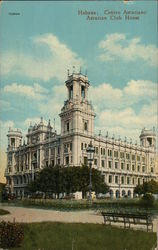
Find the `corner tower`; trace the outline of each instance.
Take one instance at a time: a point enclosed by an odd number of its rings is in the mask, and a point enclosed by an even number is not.
[[[68,78],[66,82],[67,92],[67,99],[65,102],[60,114],[61,122],[61,136],[66,135],[74,133],[78,133],[89,136],[93,136],[94,134],[94,118],[95,116],[93,108],[91,104],[88,100],[88,89],[90,85],[90,83],[87,76],[84,75],[80,73],[73,73],[72,75],[68,75]]]
[[[153,130],[148,130],[144,128],[141,132],[140,139],[141,145],[144,147],[155,149],[156,147],[156,135],[154,127]]]

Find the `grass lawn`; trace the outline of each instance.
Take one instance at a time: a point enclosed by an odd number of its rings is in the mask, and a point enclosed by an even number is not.
[[[0,215],[4,215],[9,214],[9,211],[8,211],[1,209],[0,210]]]
[[[127,230],[122,229],[109,226],[94,224],[80,224],[72,223],[74,224],[44,222],[46,223],[38,223],[24,224],[25,237],[21,247],[16,249],[19,250],[56,250],[126,250],[150,250],[155,245],[156,241],[156,233],[149,233],[141,231]]]

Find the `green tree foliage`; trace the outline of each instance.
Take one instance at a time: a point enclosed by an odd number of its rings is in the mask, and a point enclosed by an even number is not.
[[[65,193],[69,194],[78,191],[82,191],[84,196],[89,189],[89,177],[90,171],[89,167],[85,166],[79,167],[67,167],[57,166],[53,167],[49,166],[49,167],[44,168],[38,175],[32,183],[30,183],[28,187],[31,192],[39,191],[44,192],[49,192],[54,193],[59,197],[60,192],[61,193]],[[108,186],[104,183],[104,179],[100,172],[101,171],[95,170],[97,169],[92,169],[92,190],[96,192],[97,193],[107,193],[109,190]]]
[[[151,193],[152,194],[157,194],[158,192],[158,182],[157,182],[153,180],[152,180],[148,182],[145,182],[141,185],[137,185],[134,190],[134,192],[140,195],[143,194]]]
[[[152,207],[154,203],[154,196],[152,194],[148,193],[146,193],[146,195],[145,193],[141,199],[141,204],[145,206],[146,207]]]
[[[0,183],[0,201],[4,200],[3,199],[4,193],[5,192],[5,188],[6,184],[2,183]]]

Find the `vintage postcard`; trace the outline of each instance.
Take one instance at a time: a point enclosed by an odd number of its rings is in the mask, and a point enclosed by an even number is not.
[[[31,223],[35,222],[40,224],[29,224],[24,229],[24,238],[22,242],[8,246],[0,242],[0,247],[8,247],[21,245],[21,249],[149,249],[156,247],[156,233],[158,229],[158,219],[153,219],[153,214],[148,215],[143,212],[150,204],[155,212],[158,208],[158,169],[157,162],[158,92],[157,81],[158,65],[157,32],[157,1],[138,1],[128,0],[112,1],[1,1],[0,6],[0,181],[0,189],[3,208],[11,214],[0,216],[0,220]],[[123,240],[124,235],[130,237],[127,229],[120,229],[120,239],[117,238],[119,227],[98,228],[107,220],[111,222],[121,223],[126,227],[147,226],[147,232],[151,228],[152,234],[139,231],[138,238],[134,229],[132,232],[133,242]],[[61,222],[61,224],[53,224],[45,225],[43,221]],[[145,183],[150,183],[149,188],[143,190]],[[110,236],[109,230],[114,230],[114,237]],[[107,211],[111,207],[110,215],[102,213]],[[67,223],[78,223],[66,227]],[[144,236],[144,246],[140,241]],[[115,214],[118,206],[120,213]],[[88,228],[82,228],[83,222]],[[137,212],[143,208],[141,215]],[[37,234],[41,231],[42,238]],[[59,240],[59,235],[65,239]],[[55,235],[54,241],[51,231]]]

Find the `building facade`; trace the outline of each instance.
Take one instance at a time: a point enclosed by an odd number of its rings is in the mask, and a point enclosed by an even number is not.
[[[109,138],[108,133],[104,138],[100,133],[97,137],[94,133],[94,125],[95,113],[92,105],[88,100],[88,89],[90,85],[88,78],[80,73],[72,73],[68,78],[66,82],[67,92],[67,99],[64,104],[59,115],[61,120],[61,133],[57,134],[53,129],[49,121],[47,125],[45,125],[42,117],[39,124],[31,125],[28,129],[27,138],[27,142],[22,141],[22,134],[20,130],[15,130],[9,129],[8,134],[7,163],[5,174],[7,182],[7,187],[10,192],[19,195],[24,195],[27,191],[27,186],[35,177],[38,172],[46,166],[51,165],[78,166],[83,164],[87,164],[87,154],[86,149],[91,140],[95,150],[93,167],[101,171],[104,176],[105,182],[109,185],[111,197],[120,197],[125,196],[133,197],[133,191],[135,186],[151,179],[156,179],[156,135],[154,130],[150,130],[142,129],[140,136],[140,145],[132,144],[132,141],[128,142],[126,136],[124,142],[121,139]]]

